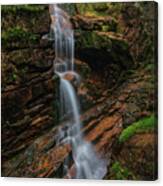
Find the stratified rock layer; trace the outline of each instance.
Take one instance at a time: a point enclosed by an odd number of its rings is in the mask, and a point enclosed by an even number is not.
[[[81,116],[82,128],[86,140],[91,141],[94,145],[96,150],[102,158],[105,158],[108,165],[108,172],[104,179],[118,179],[112,172],[112,165],[117,161],[126,168],[132,170],[134,176],[125,179],[141,179],[148,180],[157,178],[157,161],[155,157],[157,153],[157,130],[147,131],[143,133],[136,133],[129,140],[120,145],[118,139],[123,129],[129,126],[134,122],[144,117],[152,115],[157,109],[157,93],[155,83],[157,79],[154,73],[155,69],[155,63],[154,59],[156,52],[153,47],[156,41],[153,38],[155,28],[149,26],[155,22],[153,18],[156,13],[155,5],[152,1],[151,4],[120,3],[82,4],[71,4],[69,9],[72,15],[71,20],[74,26],[76,51],[75,52],[75,68],[81,76],[81,83],[77,90],[78,95],[80,99],[82,112]],[[59,82],[57,77],[53,71],[53,60],[55,57],[53,46],[50,41],[41,39],[43,35],[49,32],[50,19],[48,11],[48,6],[42,5],[25,5],[20,6],[2,6],[2,176],[23,177],[48,177],[69,178],[63,171],[64,162],[68,157],[71,161],[68,173],[73,177],[75,173],[74,163],[72,159],[71,148],[69,144],[56,145],[59,127],[64,127],[64,123],[59,123],[58,119],[59,113],[59,99],[58,94]],[[143,12],[147,9],[150,11],[152,16],[148,17]],[[65,77],[70,79],[73,77]]]
[[[45,41],[44,48],[41,40],[42,34],[48,32],[49,22],[49,18],[48,9],[44,6],[36,6],[28,5],[26,6],[4,6],[2,9],[2,160],[4,161],[16,155],[27,147],[39,136],[45,133],[48,129],[57,124],[57,96],[58,82],[57,77],[55,78],[52,67],[52,62],[54,58],[54,53],[52,49],[47,46],[49,46]],[[41,24],[44,15],[47,21],[43,24]],[[45,29],[41,31],[40,25]],[[38,36],[37,40],[35,40],[35,36]]]

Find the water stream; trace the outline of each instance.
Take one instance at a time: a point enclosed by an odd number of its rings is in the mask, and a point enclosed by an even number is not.
[[[58,144],[63,143],[69,143],[72,148],[72,155],[73,161],[75,165],[75,176],[73,177],[69,176],[70,178],[85,179],[102,179],[106,173],[106,162],[98,157],[98,156],[94,149],[93,145],[85,140],[81,131],[80,111],[80,107],[77,95],[75,90],[73,86],[72,80],[78,83],[80,80],[80,76],[74,70],[74,35],[72,26],[70,21],[69,16],[63,9],[56,5],[50,5],[49,7],[51,18],[51,36],[54,37],[55,43],[55,54],[56,56],[54,62],[54,71],[59,75],[60,79],[60,117],[64,123],[64,127],[60,128],[58,135]],[[64,174],[68,176],[70,166],[70,160],[66,159],[64,163]]]

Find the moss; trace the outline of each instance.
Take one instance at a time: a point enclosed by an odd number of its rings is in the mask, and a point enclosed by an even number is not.
[[[80,11],[80,14],[84,14],[88,12],[93,12],[93,10],[94,12],[93,7],[91,3],[87,4],[88,3],[83,3],[81,4],[77,4],[76,6],[79,13]]]
[[[106,10],[108,9],[108,3],[83,3],[81,4],[77,4],[76,7],[78,12],[83,15],[88,16],[108,16],[108,14]]]
[[[107,25],[103,25],[102,27],[102,31],[107,32],[109,30],[109,26]]]
[[[94,47],[92,48],[103,49],[111,49],[112,44],[110,39],[108,38],[110,37],[100,35],[96,32],[91,32],[87,31],[89,32],[81,31],[79,30],[78,32],[80,36],[76,40],[76,47],[79,48],[90,48]]]
[[[9,40],[21,39],[23,38],[27,40],[27,39],[30,40],[34,41],[38,39],[37,38],[36,35],[35,35],[31,33],[27,32],[21,28],[17,26],[18,27],[13,28],[9,28],[7,31],[2,33],[2,40],[6,40],[9,41],[7,40],[11,41]]]
[[[130,172],[128,168],[124,167],[122,167],[122,165],[117,161],[115,162],[114,162],[111,168],[111,177],[114,179],[119,180],[134,179],[132,180],[136,179],[132,172],[131,171]]]
[[[2,5],[1,12],[2,10],[2,14],[9,14],[7,13],[11,14],[11,13],[15,14],[20,12],[33,13],[39,13],[43,11],[44,11],[45,7],[46,6],[40,5]]]
[[[6,81],[7,81],[8,84],[15,83],[18,77],[16,73],[14,71],[13,73],[9,73]]]
[[[135,133],[142,132],[150,130],[153,130],[155,128],[156,124],[157,124],[156,119],[154,115],[149,116],[151,117],[147,117],[140,120],[130,125],[130,126],[123,130],[119,138],[119,142],[121,143],[124,142],[133,136]]]
[[[24,65],[24,67],[18,71],[19,73],[18,74],[20,78],[20,81],[25,83],[27,81],[28,75],[27,76],[29,69],[29,67]]]
[[[25,30],[26,31],[34,33],[39,33],[43,34],[48,32],[49,29],[47,25],[48,25],[50,20],[49,17],[49,13],[47,8],[46,10],[44,5],[41,5],[40,11],[37,11],[38,7],[34,8],[36,7],[33,5],[29,5],[33,8],[31,9],[36,9],[36,11],[25,11],[18,8],[20,7],[15,8],[15,6],[12,6],[9,9],[8,6],[7,7],[3,9],[7,9],[5,13],[2,12],[2,31],[6,31],[10,28],[19,27]],[[12,9],[15,10],[15,13],[13,13]],[[7,11],[8,9],[10,10],[8,11]],[[11,13],[10,11],[11,8]]]
[[[130,68],[131,68],[133,64],[133,60],[129,50],[129,46],[126,40],[122,39],[121,35],[110,33],[94,31],[83,31],[79,30],[74,34],[76,34],[76,38],[75,42],[76,50],[81,50],[81,54],[79,51],[78,54],[79,58],[83,60],[89,60],[90,64],[91,64],[93,68],[97,68],[98,63],[100,68],[105,62],[106,65],[106,63],[109,58],[111,62],[116,64],[122,64],[122,65],[125,69]],[[96,52],[95,54],[91,53],[91,51]],[[86,53],[87,57],[84,57]],[[101,65],[99,62],[101,61]],[[97,65],[94,64],[96,63]],[[89,55],[89,59],[88,58]],[[103,60],[103,64],[102,63]]]
[[[145,66],[145,70],[149,72],[154,72],[155,68],[155,66],[152,62],[152,64],[148,64]]]
[[[113,35],[108,35],[108,36],[113,43],[114,41],[114,46],[118,48],[120,48],[124,51],[128,50],[129,46],[127,41],[126,41],[121,38],[117,37]]]
[[[94,4],[94,10],[102,12],[100,11],[106,11],[108,8],[108,3],[96,3],[98,4]]]
[[[107,49],[108,51],[111,50],[117,50],[117,53],[121,48],[121,51],[125,52],[128,51],[129,46],[127,41],[123,39],[117,35],[112,35],[112,33],[110,33],[106,34],[105,32],[91,31],[85,31],[77,30],[76,33],[77,37],[76,42],[76,47],[83,48],[90,48],[92,47],[98,49]],[[119,58],[122,56],[118,56],[116,52],[114,58],[117,58],[117,61],[119,61]],[[103,28],[106,29],[108,28]]]
[[[20,43],[20,45],[27,44],[31,43],[34,44],[38,41],[39,38],[38,35],[28,32],[27,32],[21,28],[17,26],[18,27],[10,28],[6,31],[4,32],[2,32],[2,44],[3,48],[10,48],[10,47],[12,43],[12,41],[15,46],[18,43]]]

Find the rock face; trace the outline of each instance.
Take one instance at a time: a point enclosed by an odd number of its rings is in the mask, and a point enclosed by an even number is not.
[[[137,179],[148,180],[154,180],[157,175],[156,166],[153,162],[157,161],[157,156],[155,148],[157,147],[156,141],[157,142],[155,134],[151,132],[148,133],[143,133],[134,135],[130,140],[125,142],[121,148],[118,149],[120,150],[116,152],[117,159],[115,160],[121,162],[122,165],[124,166],[128,165],[127,166],[131,171],[132,169],[132,173],[137,176]]]
[[[44,16],[49,20],[47,7],[42,6],[4,6],[2,9],[2,159],[3,161],[15,155],[20,152],[31,144],[35,138],[45,133],[48,129],[57,124],[57,103],[54,99],[57,95],[58,80],[53,78],[54,76],[52,68],[52,61],[54,57],[54,53],[52,49],[47,46],[42,48],[41,42],[41,37],[43,33],[48,31],[48,23],[40,24],[41,21]],[[36,35],[38,40],[34,40]],[[44,28],[40,29],[40,25]],[[34,16],[34,19],[30,18]]]
[[[105,81],[109,82],[108,87],[110,88],[114,86],[117,81],[117,80],[121,74],[125,72],[127,69],[131,69],[133,66],[133,61],[129,51],[129,49],[127,41],[123,39],[121,35],[110,32],[104,32],[90,31],[92,32],[79,31],[79,33],[76,33],[76,49],[77,57],[88,63],[88,64],[94,72],[98,73],[101,78],[105,79]],[[119,55],[116,54],[118,53]]]
[[[151,30],[149,25],[155,21],[151,18],[155,16],[155,3],[145,3],[122,3],[78,4],[64,5],[70,12],[75,34],[75,64],[76,70],[81,76],[81,82],[79,88],[75,87],[80,100],[82,113],[81,112],[82,130],[86,140],[91,141],[95,146],[96,151],[108,162],[108,172],[104,179],[136,179],[151,180],[156,179],[157,175],[157,147],[157,130],[145,130],[136,132],[132,137],[122,143],[119,142],[119,138],[123,131],[135,122],[145,117],[149,117],[157,111],[157,89],[154,84],[157,78],[154,73],[155,68],[154,63],[155,52],[154,48],[155,44],[153,29]],[[52,42],[42,39],[43,35],[49,32],[50,19],[47,5],[23,5],[21,6],[2,6],[2,176],[23,177],[47,177],[68,178],[63,169],[64,161],[68,158],[72,160],[69,166],[69,174],[73,176],[75,170],[71,152],[71,148],[69,144],[56,145],[59,128],[64,127],[64,123],[59,123],[59,94],[58,96],[59,82],[58,78],[53,71],[53,60],[55,56]],[[151,12],[151,17],[148,18],[144,13],[145,8]],[[68,75],[65,78],[70,80],[75,84],[72,76]],[[141,13],[140,17],[136,16]]]
[[[87,31],[97,30],[100,31],[113,31],[113,32],[117,30],[117,24],[116,20],[112,17],[106,16],[108,17],[92,16],[85,16],[78,14],[74,16],[71,19],[73,25],[75,29],[81,29]]]
[[[80,13],[72,17],[72,21],[74,25],[76,42],[75,44],[76,50],[76,56],[86,62],[91,68],[93,70],[101,76],[106,80],[109,81],[109,88],[113,87],[118,78],[120,74],[133,66],[133,60],[129,50],[128,42],[122,37],[124,36],[117,32],[117,28],[118,24],[116,20],[112,17],[107,14],[102,16],[95,14],[91,15],[94,9],[97,11],[95,7],[92,4],[91,10],[87,10],[90,14]]]

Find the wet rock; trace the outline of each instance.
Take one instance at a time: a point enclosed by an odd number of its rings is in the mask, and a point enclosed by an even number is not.
[[[17,155],[31,144],[35,138],[43,134],[53,126],[57,124],[58,116],[57,112],[58,107],[56,106],[58,83],[58,79],[54,77],[53,67],[52,66],[55,55],[48,42],[42,43],[42,35],[48,31],[49,20],[47,16],[49,16],[48,11],[44,6],[32,6],[3,6],[2,10],[3,18],[2,22],[3,26],[2,33],[2,107],[2,153],[3,151],[2,159],[6,161],[16,155]],[[45,22],[41,24],[43,18],[47,18]],[[29,17],[34,17],[33,19],[29,19]],[[56,100],[54,99],[56,95]]]
[[[53,58],[54,58],[54,54],[53,50],[49,49],[44,50],[40,49],[33,49],[35,50],[27,49],[21,50],[23,49],[9,52],[3,52],[2,55],[2,81],[2,85],[4,90],[4,92],[7,87],[7,86],[12,84],[16,85],[27,84],[26,82],[30,81],[31,80],[39,77],[45,75],[45,71],[46,72],[52,68]],[[49,75],[46,73],[47,79]]]
[[[134,174],[142,179],[151,179],[154,168],[153,169],[152,160],[155,156],[156,150],[153,145],[157,134],[151,133],[136,134],[133,138],[121,145],[117,144],[118,137],[123,129],[141,117],[148,116],[154,111],[154,98],[153,73],[152,69],[147,71],[143,68],[137,69],[131,73],[129,72],[134,65],[133,59],[144,59],[139,56],[149,53],[144,41],[146,35],[144,33],[142,39],[137,40],[141,34],[142,22],[133,19],[138,13],[137,8],[126,8],[123,4],[102,3],[104,4],[81,4],[71,5],[71,9],[73,14],[71,18],[74,24],[75,29],[76,50],[76,55],[79,59],[75,61],[77,71],[81,73],[82,82],[78,88],[78,94],[80,98],[83,112],[81,116],[82,125],[82,129],[85,139],[92,142],[101,157],[105,157],[109,163],[113,163],[113,160],[117,160],[124,166],[129,165],[131,170],[135,170]],[[2,10],[3,37],[2,38],[2,161],[2,176],[43,177],[56,177],[60,178],[64,177],[63,166],[65,159],[69,158],[72,160],[71,148],[69,144],[56,145],[58,129],[64,127],[64,122],[58,127],[58,121],[59,99],[57,91],[59,88],[59,82],[58,77],[53,75],[52,62],[55,56],[53,51],[51,42],[42,39],[42,36],[48,32],[49,28],[49,24],[48,11],[47,7],[41,6],[32,8],[27,6],[19,8],[18,7],[7,10]],[[73,75],[66,75],[65,78],[74,81]],[[69,171],[73,173],[73,160],[69,166]],[[127,22],[123,22],[123,16],[128,18]],[[112,178],[108,168],[108,178]],[[121,11],[124,6],[126,11]],[[26,17],[31,17],[30,22]],[[141,50],[135,50],[141,46]],[[152,47],[151,43],[146,42]],[[123,15],[120,19],[121,12]],[[108,17],[110,15],[114,17]]]
[[[48,28],[50,23],[50,19],[47,5],[24,5],[26,6],[18,5],[3,5],[2,8],[2,31],[5,31],[9,29],[7,28],[13,28],[18,26],[19,27],[28,32],[36,33],[38,34],[42,34],[47,33],[49,28]]]
[[[157,42],[156,35],[157,25],[156,27],[157,21],[157,5],[154,1],[150,4],[146,3],[144,4],[138,3],[134,5],[133,5],[129,3],[123,4],[125,5],[121,7],[121,21],[120,21],[123,28],[121,32],[125,35],[124,36],[128,41],[129,42],[130,50],[134,59],[136,65],[141,65],[146,63],[148,64],[153,62],[154,50],[153,46],[154,47]]]
[[[108,32],[109,31],[116,31],[117,27],[117,23],[115,19],[111,17],[107,16],[109,17],[92,16],[85,16],[81,15],[77,15],[71,18],[73,25],[74,29],[86,30],[85,31],[91,30],[95,31],[95,30]]]
[[[82,60],[86,62],[90,66],[92,70],[99,74],[103,78],[106,83],[109,82],[108,85],[110,88],[113,87],[118,80],[119,79],[123,80],[124,79],[120,76],[123,76],[126,70],[131,69],[134,64],[129,49],[127,41],[123,39],[121,35],[110,32],[107,33],[103,32],[97,32],[93,31],[91,32],[83,31],[79,31],[76,35],[76,47],[77,57]]]
[[[155,167],[157,163],[157,153],[156,149],[157,145],[156,146],[157,141],[156,136],[154,133],[141,133],[135,135],[121,146],[122,147],[114,148],[116,149],[114,155],[114,161],[116,161],[120,162],[122,166],[129,169],[130,170],[132,170],[132,174],[134,174],[135,178],[133,179],[150,180],[155,180],[157,177],[157,168]],[[113,179],[117,179],[114,176]]]
[[[42,5],[21,5],[19,6],[15,5],[5,6],[6,5],[2,6],[2,51],[22,48],[37,48],[41,47],[44,48],[48,46],[52,46],[50,42],[44,43],[46,42],[42,42],[42,37],[43,35],[48,33],[49,30],[50,18],[48,10],[48,6]]]
[[[107,12],[109,5],[108,3],[99,3],[101,4],[95,3],[80,3],[76,4],[76,11],[78,14],[90,16],[91,15],[99,15],[97,16],[104,15],[108,15]]]
[[[144,93],[141,91],[136,92],[146,83],[145,79],[140,79],[134,86],[132,81],[125,83],[115,92],[100,103],[91,108],[83,114],[81,118],[83,125],[83,130],[86,140],[91,141],[95,144],[96,150],[100,152],[100,155],[110,159],[109,157],[114,153],[111,151],[116,149],[117,139],[121,132],[126,122],[132,122],[130,117],[125,113],[131,112],[130,107],[126,107],[128,103],[126,101],[132,92],[132,97],[137,97],[137,100]],[[57,133],[57,128],[55,127],[49,130],[46,134],[42,135],[33,142],[29,148],[28,148],[18,155],[17,160],[13,158],[3,163],[3,171],[6,176],[7,172],[9,176],[20,176],[22,175],[28,177],[63,177],[62,166],[64,161],[66,157],[70,156],[71,147],[66,146],[57,146],[55,143],[55,137]],[[140,105],[138,116],[134,115],[134,110],[132,119],[134,118],[135,120],[142,115],[143,110],[149,110]],[[35,118],[33,121],[36,126],[42,125],[41,123],[40,116]],[[25,162],[21,164],[22,159],[30,158],[30,165]],[[141,72],[137,73],[139,74],[134,74],[130,79],[136,79],[140,76]],[[137,142],[133,141],[133,149],[137,149],[135,147],[139,140]],[[45,121],[44,127],[47,125],[46,117],[42,116]],[[37,144],[34,148],[32,148],[33,144]],[[147,93],[151,88],[148,86]],[[23,134],[20,139],[27,135]],[[140,147],[141,153],[144,148]],[[147,143],[151,141],[150,145],[152,143],[151,138]],[[134,104],[139,104],[136,100]],[[12,172],[11,168],[15,167]],[[22,149],[26,147],[21,146]],[[126,91],[130,89],[130,92]],[[30,134],[32,132],[30,128]],[[120,150],[124,148],[118,148]],[[124,155],[122,157],[128,157]],[[129,158],[126,159],[129,161]],[[119,152],[120,158],[121,156]],[[133,154],[133,158],[135,157]],[[129,164],[132,165],[132,163]],[[71,172],[71,166],[70,169]]]

